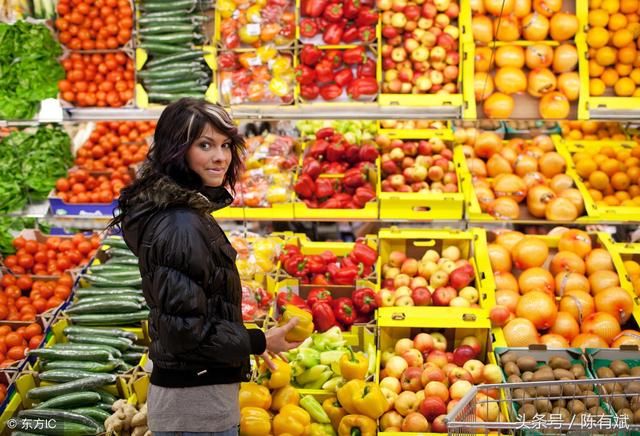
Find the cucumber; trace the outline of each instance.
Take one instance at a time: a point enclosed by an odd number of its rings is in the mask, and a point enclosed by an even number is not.
[[[51,370],[46,370],[38,374],[38,376],[41,380],[50,382],[61,383],[77,380],[83,378],[90,377],[93,375],[112,375],[107,373],[98,373],[87,371],[67,369],[55,369]],[[115,376],[113,376],[114,381],[115,383]]]
[[[114,265],[107,263],[101,264],[92,266],[87,270],[91,274],[99,273],[124,272],[139,272],[139,268],[134,265]]]
[[[77,305],[93,303],[107,301],[130,301],[144,303],[145,299],[143,295],[118,295],[114,296],[108,295],[100,295],[98,296],[94,296],[81,298],[74,302],[74,306]]]
[[[76,305],[74,305],[66,310],[66,314],[99,314],[104,312],[121,313],[128,313],[143,309],[145,305],[137,301],[132,301],[114,300],[112,301],[101,301]]]
[[[78,324],[100,326],[98,325],[110,326],[135,323],[148,319],[149,314],[149,310],[141,310],[136,312],[125,314],[120,314],[108,313],[96,315],[95,314],[71,315],[70,318],[72,322]]]
[[[137,340],[137,336],[133,333],[120,329],[97,329],[85,327],[77,326],[69,326],[64,329],[64,334],[89,334],[102,336],[121,337],[127,338],[133,341]]]
[[[125,249],[129,249],[126,243],[123,238],[115,237],[111,236],[106,238],[102,241],[102,245],[107,245],[111,247],[113,247]]]
[[[206,53],[202,51],[195,50],[191,50],[186,52],[160,58],[152,60],[146,64],[147,68],[160,65],[171,64],[180,61],[189,61],[197,59],[202,59]]]
[[[76,297],[79,299],[91,297],[124,296],[129,296],[134,297],[143,295],[142,291],[131,288],[114,288],[110,289],[106,288],[78,288],[75,292]]]
[[[123,287],[135,287],[139,288],[142,284],[142,280],[139,276],[138,278],[126,279],[118,278],[110,279],[98,276],[88,275],[82,275],[83,278],[91,283],[93,286],[101,288],[111,288],[120,286]]]
[[[72,335],[68,335],[67,337],[69,341],[73,343],[88,344],[105,345],[116,348],[121,351],[126,351],[132,344],[132,340],[125,338],[121,338],[98,336]]]
[[[77,413],[91,418],[99,422],[104,422],[111,414],[97,407],[85,407],[81,408],[72,409],[71,412]]]
[[[143,42],[140,47],[144,49],[148,52],[155,55],[176,54],[181,54],[191,50],[194,48],[190,45],[175,45],[168,43],[147,43]]]
[[[122,256],[124,257],[119,257],[110,259],[107,263],[109,265],[133,265],[138,266],[138,259],[135,257],[126,257]]]
[[[60,408],[67,409],[77,407],[92,406],[100,403],[100,396],[98,393],[90,391],[83,392],[76,392],[60,395],[47,401],[42,402],[35,407],[37,409],[43,409]]]
[[[100,395],[101,399],[100,401],[103,403],[113,404],[117,399],[116,397],[109,393],[101,389],[96,389],[95,392],[96,392]]]
[[[127,352],[122,355],[122,359],[126,362],[135,365],[137,365],[140,361],[144,354],[145,353],[137,352]]]
[[[99,402],[94,406],[99,408],[102,410],[109,411],[107,412],[112,412],[112,405],[107,403]]]
[[[181,92],[177,93],[159,92],[148,92],[148,97],[150,101],[175,101],[181,98],[203,98],[204,93],[197,93]]]
[[[66,349],[80,351],[90,351],[103,350],[109,352],[113,358],[120,358],[122,354],[121,351],[113,347],[104,345],[91,344],[75,343],[66,342],[62,343],[55,344],[52,348],[57,349]]]
[[[183,33],[192,32],[198,29],[199,26],[195,24],[175,24],[171,25],[161,24],[146,26],[140,29],[140,33],[142,36],[149,35],[164,34],[174,32]]]
[[[211,81],[210,75],[203,72],[204,73],[199,74],[195,73],[186,73],[179,76],[181,80],[186,80],[191,81],[196,84],[202,85],[207,84]],[[171,77],[154,79],[143,79],[143,83],[148,87],[152,87],[156,85],[170,84],[176,82],[176,76]]]
[[[160,69],[149,69],[138,72],[137,75],[144,80],[151,79],[174,79],[177,77],[182,77],[183,74],[201,74],[200,68],[202,64],[194,62],[192,63],[184,63],[176,64],[176,66],[166,66]]]
[[[137,258],[129,248],[112,247],[107,250],[107,254],[112,257],[130,257]]]
[[[107,362],[113,358],[109,352],[102,350],[75,350],[59,348],[60,349],[48,348],[41,348],[39,349],[33,349],[28,351],[29,356],[33,355],[45,361],[58,360],[71,360],[97,362]]]
[[[142,45],[151,43],[152,44],[162,43],[175,44],[183,44],[193,42],[201,43],[205,39],[203,35],[191,32],[189,33],[173,33],[169,34],[147,35],[141,35]]]
[[[139,270],[137,271],[102,271],[92,272],[86,276],[93,277],[101,279],[110,280],[132,280],[136,279],[141,278]]]
[[[117,366],[117,361],[115,360],[106,363],[100,362],[83,361],[65,360],[60,360],[56,361],[46,362],[43,367],[45,371],[63,369],[86,371],[96,373],[107,373],[115,370]]]
[[[68,421],[57,420],[52,422],[51,426],[43,426],[40,424],[43,428],[36,429],[37,421],[20,425],[28,425],[33,432],[34,433],[15,432],[12,434],[31,435],[66,436],[88,436],[97,434],[101,428],[87,426],[82,424]]]
[[[74,392],[95,388],[109,384],[113,384],[115,381],[115,376],[112,374],[99,375],[95,374],[88,377],[59,384],[34,388],[27,392],[26,396],[30,399],[47,400],[56,397]]]
[[[168,92],[172,93],[176,92],[187,91],[193,92],[194,91],[200,91],[204,93],[208,87],[205,85],[200,85],[196,82],[192,81],[185,81],[183,82],[177,82],[165,84],[160,84],[149,86],[151,92]]]
[[[190,18],[189,15],[185,15],[180,11],[164,11],[162,12],[155,12],[143,13],[142,18],[148,18],[149,20],[161,18],[172,17],[181,17]]]
[[[146,346],[133,344],[129,349],[128,352],[137,352],[144,353],[148,351],[148,347]]]
[[[145,12],[182,11],[183,13],[192,11],[195,7],[196,3],[194,0],[177,0],[179,1],[167,2],[159,2],[157,1],[153,2],[149,1],[144,3],[141,8]]]
[[[55,421],[61,420],[86,425],[98,429],[101,427],[101,423],[92,418],[72,411],[53,409],[31,409],[29,410],[23,410],[18,413],[18,416],[22,418],[43,419],[52,419]]]

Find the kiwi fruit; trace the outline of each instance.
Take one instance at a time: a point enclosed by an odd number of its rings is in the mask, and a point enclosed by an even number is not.
[[[533,375],[532,381],[555,381],[555,377],[552,370],[549,368],[541,368],[536,371]]]
[[[628,395],[639,395],[640,393],[640,382],[636,381],[633,381],[626,385],[624,389],[624,393]]]
[[[640,397],[638,396],[631,396],[630,405],[631,410],[635,412],[635,411],[640,410]]]
[[[553,407],[550,400],[546,399],[537,399],[534,401],[534,405],[539,413],[545,413],[550,412],[553,408]]]
[[[549,388],[550,395],[554,397],[558,397],[562,395],[562,386],[558,384],[552,384],[549,386],[550,390]]]
[[[549,361],[549,366],[553,369],[563,369],[568,370],[570,369],[572,365],[570,361],[566,358],[562,357],[552,357]]]
[[[516,361],[517,366],[519,367],[521,371],[533,371],[535,370],[537,366],[537,362],[535,358],[528,356],[520,356]]]
[[[521,377],[524,382],[528,382],[533,381],[533,372],[528,371],[523,373],[522,373]]]
[[[632,410],[627,408],[625,408],[618,411],[617,412],[618,416],[621,416],[626,415],[627,417],[628,423],[633,423],[633,421],[634,415]]]
[[[635,377],[640,377],[640,366],[637,366],[630,369],[630,376]]]
[[[518,375],[511,375],[507,378],[507,382],[510,383],[521,383],[522,381],[521,377]]]
[[[536,396],[541,397],[546,397],[550,396],[550,386],[548,385],[544,385],[546,386],[539,386],[535,388],[536,390]]]
[[[500,357],[501,362],[503,366],[507,363],[512,362],[516,362],[517,358],[518,358],[516,354],[516,353],[510,351],[504,354]]]
[[[586,372],[584,366],[578,363],[576,363],[571,366],[570,370],[576,378],[586,375]]]
[[[620,377],[623,374],[629,374],[630,370],[630,369],[629,365],[625,362],[621,360],[613,360],[609,366],[610,369],[612,370],[616,377]]]
[[[520,377],[521,371],[519,367],[516,363],[512,362],[508,362],[503,367],[505,372],[508,376],[512,375],[516,375]]]
[[[528,421],[533,420],[534,416],[538,414],[538,412],[536,408],[533,404],[525,404],[519,409],[519,414],[524,417],[524,420]]]
[[[615,378],[615,373],[610,368],[606,367],[601,367],[596,371],[598,378]]]
[[[554,407],[551,412],[552,415],[561,415],[563,419],[563,422],[570,422],[571,415],[567,409],[563,407]]]
[[[561,379],[575,379],[575,378],[574,374],[570,371],[565,369],[559,368],[553,370],[553,373],[556,379],[560,380]]]
[[[584,392],[586,398],[583,398],[582,400],[587,408],[590,408],[599,406],[599,398],[594,392],[590,391],[588,392]]]
[[[572,396],[570,397],[576,396],[579,392],[579,390],[578,385],[572,384],[568,384],[568,383],[562,385],[563,395],[566,396]]]
[[[588,409],[590,413],[596,416],[608,415],[604,410],[603,408],[599,406],[596,406],[589,409]]]
[[[628,399],[624,397],[614,397],[611,401],[611,405],[612,405],[615,411],[628,408],[630,407],[630,404]]]
[[[538,396],[537,392],[537,388],[533,387],[528,387],[530,388],[525,388],[525,392],[527,392],[527,394],[533,398],[535,398]]]
[[[587,411],[586,410],[586,408],[584,404],[581,400],[570,400],[567,404],[567,408],[572,414],[576,414]]]
[[[633,423],[636,424],[640,424],[640,409],[639,409],[635,411],[633,417]]]
[[[523,404],[532,403],[532,398],[524,389],[518,388],[520,389],[515,389],[513,392],[513,397],[512,395],[513,400],[519,404]]]
[[[567,400],[563,399],[558,399],[553,402],[553,406],[559,408],[566,408]]]

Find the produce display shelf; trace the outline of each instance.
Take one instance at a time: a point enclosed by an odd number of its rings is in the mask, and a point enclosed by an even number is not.
[[[625,261],[634,260],[632,261],[640,262],[640,243],[613,243],[613,249],[617,255],[613,257],[619,258],[619,261],[623,264],[622,266],[624,274],[624,278],[630,290],[631,290],[635,305],[634,314],[635,319],[640,322],[640,279],[632,277],[624,264]]]

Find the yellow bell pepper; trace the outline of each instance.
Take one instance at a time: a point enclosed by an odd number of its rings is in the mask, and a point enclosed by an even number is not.
[[[322,405],[323,408],[329,417],[329,418],[334,429],[337,431],[341,420],[347,413],[341,405],[336,397],[330,397],[325,399]]]
[[[310,427],[310,431],[309,436],[337,436],[331,424],[312,423]]]
[[[378,384],[374,382],[366,382],[363,388],[353,393],[353,404],[358,413],[369,417],[375,420],[379,418],[387,409],[388,405],[387,401]]]
[[[263,273],[267,273],[272,271],[273,270],[275,265],[271,259],[259,257],[256,257],[256,265],[261,269]]]
[[[275,391],[272,398],[271,409],[276,412],[280,411],[285,405],[290,404],[295,405],[299,405],[300,396],[297,390],[291,385],[287,385]]]
[[[287,95],[290,91],[289,83],[284,79],[277,77],[275,77],[270,80],[269,85],[269,89],[271,93],[279,97],[283,97]]]
[[[277,51],[274,46],[270,45],[264,45],[256,49],[256,53],[263,63],[266,63],[272,59],[274,59],[277,54]]]
[[[277,56],[271,66],[271,69],[274,76],[278,77],[288,72],[293,68],[291,63],[292,59],[288,56]]]
[[[339,363],[341,376],[347,380],[358,379],[364,380],[366,377],[368,366],[368,360],[362,352],[354,353],[352,349],[349,346],[348,352],[341,357]]]
[[[355,406],[354,402],[354,398],[358,395],[362,395],[362,391],[363,391],[366,384],[363,380],[358,379],[354,379],[349,381],[337,390],[337,398],[339,402],[348,414],[354,414],[358,413],[358,409]]]
[[[287,404],[281,409],[279,414],[274,417],[273,426],[273,431],[275,436],[279,436],[285,433],[288,433],[294,436],[300,436],[307,435],[310,430],[310,415],[303,408],[291,404]]]
[[[253,5],[248,8],[247,9],[245,13],[247,21],[250,23],[260,23],[261,19],[261,15],[262,9],[261,7],[257,5]]]
[[[241,384],[239,395],[239,405],[240,409],[247,407],[258,407],[267,410],[271,407],[272,399],[269,389],[254,382],[245,382]]]
[[[236,7],[235,3],[231,0],[219,0],[216,5],[216,9],[220,12],[222,18],[228,18],[232,17],[233,13],[236,9]]]
[[[338,430],[338,436],[352,436],[356,435],[361,436],[375,436],[377,429],[376,421],[367,416],[355,414],[345,416],[341,421]]]
[[[292,318],[297,317],[298,319],[298,324],[286,334],[285,339],[289,342],[298,342],[303,341],[309,337],[313,333],[314,327],[312,315],[308,312],[293,305],[288,304],[284,306],[284,312],[280,320],[279,325],[283,325],[289,322]]]
[[[249,406],[241,409],[240,414],[240,436],[261,436],[269,434],[271,430],[271,421],[269,413],[262,408]]]
[[[267,201],[271,204],[276,204],[285,202],[287,198],[287,189],[282,186],[270,186],[267,191],[266,196]]]
[[[276,366],[276,370],[271,370],[264,361],[262,363],[260,367],[260,375],[258,380],[269,389],[279,389],[289,384],[291,377],[291,368],[288,363],[280,359],[273,359],[273,362]]]
[[[261,238],[254,242],[252,247],[255,256],[265,258],[271,258],[275,257],[276,249],[277,249],[276,244],[272,239],[268,238]]]

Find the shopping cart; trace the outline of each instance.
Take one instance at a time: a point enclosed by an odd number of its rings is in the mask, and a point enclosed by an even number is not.
[[[483,385],[474,386],[451,411],[445,419],[449,435],[503,434],[508,435],[596,435],[600,434],[631,435],[640,435],[640,423],[628,415],[628,411],[618,414],[614,405],[622,412],[620,405],[632,404],[640,409],[640,377],[547,381]],[[584,412],[567,414],[558,406],[563,404],[576,412],[584,407]]]

